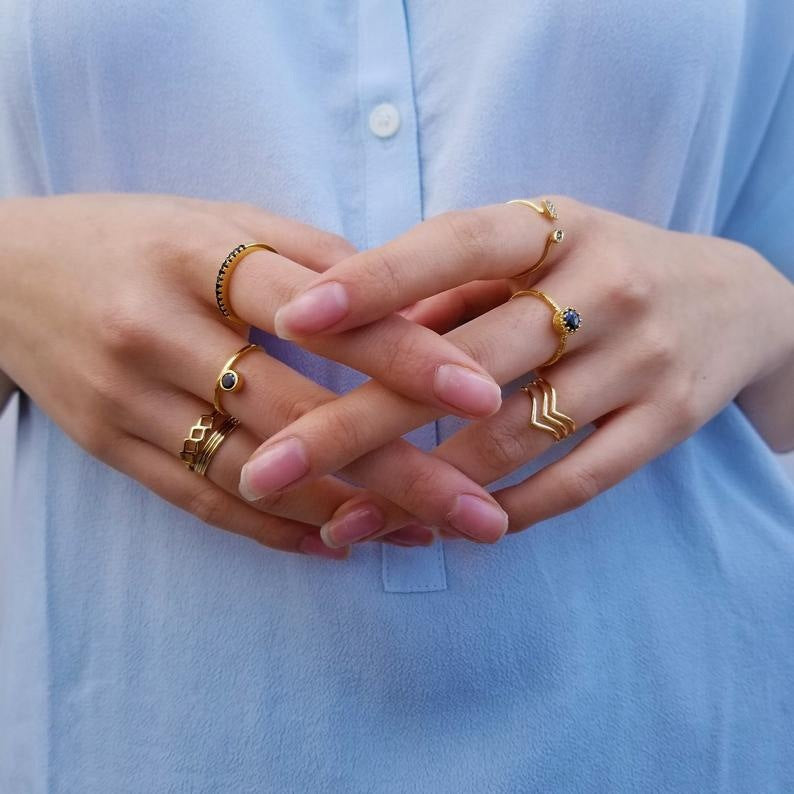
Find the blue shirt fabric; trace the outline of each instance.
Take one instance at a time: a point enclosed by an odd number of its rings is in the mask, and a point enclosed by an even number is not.
[[[733,403],[688,440],[586,506],[488,546],[453,541],[415,550],[364,543],[346,563],[278,553],[203,525],[86,454],[28,400],[18,410],[14,494],[0,531],[0,792],[435,792],[781,792],[794,790],[794,491],[772,454]],[[0,0],[0,191],[4,195],[102,190],[164,192],[250,202],[343,234],[359,247],[373,246],[441,211],[556,191],[670,228],[744,239],[794,278],[794,77],[794,11],[790,0],[571,1],[562,4],[366,0],[351,2],[108,3]],[[269,351],[341,393],[363,377],[260,334]],[[385,101],[400,111],[400,129],[386,139],[369,131],[369,113]],[[408,436],[426,449],[453,432],[461,422],[445,418]],[[549,456],[508,479],[521,479]]]

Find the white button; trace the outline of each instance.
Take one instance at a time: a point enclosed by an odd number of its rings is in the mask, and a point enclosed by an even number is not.
[[[379,138],[388,138],[393,136],[399,129],[401,120],[399,112],[395,106],[389,103],[384,103],[375,107],[372,111],[369,118],[369,127],[371,132]]]

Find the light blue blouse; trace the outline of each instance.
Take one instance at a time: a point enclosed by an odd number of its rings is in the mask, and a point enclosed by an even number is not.
[[[29,401],[23,401],[18,421],[15,491],[0,533],[0,789],[1,793],[293,792],[794,792],[794,491],[775,459],[737,407],[732,404],[691,438],[585,507],[488,546],[454,541],[415,550],[364,543],[347,563],[281,554],[203,525],[84,453]],[[794,278],[794,8],[790,0],[511,1],[211,2],[0,0],[0,192],[6,195],[100,190],[166,192],[251,202],[341,233],[359,247],[372,246],[441,211],[556,191],[670,228],[725,235],[749,242]],[[362,376],[265,337],[270,351],[340,392],[362,381]],[[455,430],[458,420],[444,420],[410,434],[425,449]]]

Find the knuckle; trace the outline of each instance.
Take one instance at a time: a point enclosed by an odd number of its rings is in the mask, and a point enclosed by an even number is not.
[[[283,410],[284,420],[284,426],[290,425],[331,400],[320,395],[313,396],[305,395],[286,403]]]
[[[432,498],[439,493],[439,489],[435,486],[436,479],[432,470],[420,465],[414,465],[407,468],[401,473],[400,484],[400,492],[404,497],[404,505],[411,507],[421,506],[426,514]]]
[[[495,362],[501,358],[498,342],[495,338],[490,336],[481,335],[474,338],[464,338],[461,336],[454,339],[454,344],[468,356],[487,370]]]
[[[662,411],[668,435],[678,441],[682,440],[695,432],[700,423],[700,418],[696,410],[695,389],[695,378],[677,377],[674,383],[668,384],[663,396],[656,399],[656,406]]]
[[[402,290],[403,280],[401,267],[388,248],[384,247],[367,252],[360,262],[362,271],[363,283],[376,287],[378,291],[390,297],[398,296]]]
[[[612,263],[610,276],[605,286],[606,298],[611,307],[623,313],[635,315],[647,309],[653,301],[655,290],[653,281],[645,270],[633,267],[626,258],[619,257]]]
[[[514,428],[509,427],[502,421],[480,421],[475,427],[475,439],[472,446],[477,450],[477,454],[492,473],[500,473],[510,471],[523,462],[526,451],[522,438],[526,436],[516,433]]]
[[[600,482],[594,472],[589,468],[580,465],[570,466],[560,480],[559,485],[564,495],[565,501],[569,508],[577,508],[589,502],[601,492]]]
[[[144,353],[151,350],[157,338],[156,324],[152,316],[149,300],[135,291],[131,291],[121,299],[109,302],[100,318],[100,333],[106,349],[115,357],[127,357]]]
[[[484,258],[493,239],[493,224],[484,214],[473,211],[456,210],[449,212],[442,216],[453,241],[458,247],[464,258],[471,261],[478,261]]]
[[[355,247],[348,241],[339,235],[328,232],[318,233],[314,248],[317,253],[318,260],[330,266],[353,255],[356,251]]]
[[[228,515],[223,494],[213,486],[205,485],[197,488],[189,494],[182,506],[201,521],[209,525],[219,527],[223,526]]]
[[[642,340],[641,349],[641,357],[645,370],[654,376],[654,380],[658,380],[659,375],[672,368],[676,358],[675,344],[670,334],[660,331],[646,332]]]
[[[335,404],[332,410],[326,411],[318,428],[321,432],[322,446],[334,454],[345,452],[346,457],[350,450],[355,450],[360,456],[370,449],[362,446],[365,434],[365,426],[361,418],[346,408]]]

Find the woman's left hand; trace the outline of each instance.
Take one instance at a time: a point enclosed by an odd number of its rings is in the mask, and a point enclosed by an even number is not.
[[[510,516],[510,532],[583,504],[697,430],[748,385],[761,382],[778,370],[790,373],[794,350],[794,328],[784,320],[792,310],[794,287],[762,257],[744,245],[723,239],[673,232],[563,198],[554,198],[561,220],[553,222],[522,205],[499,205],[449,213],[426,221],[385,246],[354,255],[317,278],[303,293],[312,290],[312,314],[301,314],[301,301],[293,300],[279,311],[275,326],[281,334],[297,340],[317,334],[334,334],[375,320],[419,301],[403,314],[440,331],[457,315],[484,313],[445,334],[503,384],[542,366],[557,349],[562,331],[552,326],[553,308],[534,294],[507,300],[515,290],[533,288],[580,312],[582,329],[566,338],[565,356],[539,374],[557,390],[557,408],[581,427],[595,422],[597,430],[566,455],[520,484],[494,494]],[[449,496],[439,458],[482,484],[495,481],[539,455],[553,443],[552,434],[529,426],[531,400],[520,391],[505,400],[497,414],[470,424],[425,457],[421,468],[403,472],[389,454],[389,440],[440,415],[440,411],[403,398],[372,380],[345,396],[310,412],[269,439],[259,451],[288,438],[303,446],[311,467],[290,488],[336,470],[363,471],[391,501],[366,491],[340,507],[322,532],[326,544],[336,546],[381,535],[417,520],[446,532]],[[330,311],[316,311],[328,282],[343,286],[348,301],[334,303],[339,316],[329,325]],[[546,264],[521,282],[512,278],[537,261],[553,228],[565,228],[563,243],[550,245]],[[329,435],[350,426],[350,416],[360,416],[365,433]],[[243,470],[243,481],[258,473],[258,450]]]

